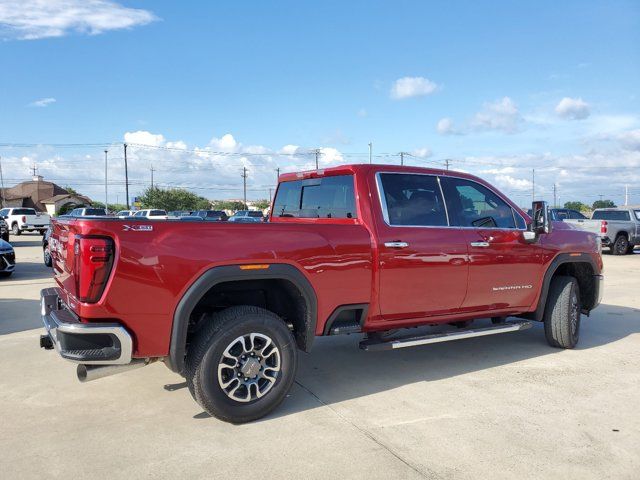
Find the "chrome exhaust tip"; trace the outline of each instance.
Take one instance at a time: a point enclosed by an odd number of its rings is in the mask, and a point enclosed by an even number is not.
[[[128,364],[116,365],[91,365],[79,364],[77,367],[77,376],[79,381],[84,383],[90,381],[143,367],[152,362],[148,359],[137,359],[139,360],[134,360]]]

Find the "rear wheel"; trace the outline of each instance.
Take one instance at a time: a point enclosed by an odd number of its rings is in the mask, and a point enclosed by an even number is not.
[[[613,255],[622,255],[626,254],[629,244],[627,237],[624,235],[618,235],[614,243],[611,247],[611,251]]]
[[[17,236],[21,235],[21,231],[17,223],[14,223],[12,226],[12,234],[16,236]]]
[[[52,266],[52,259],[49,251],[48,248],[44,248],[43,253],[43,258],[45,266],[50,267]]]
[[[574,348],[578,341],[580,324],[581,310],[579,290],[579,285],[574,277],[566,276],[557,276],[552,279],[550,287],[544,314],[544,324],[546,339],[551,346],[559,348]]]
[[[629,254],[633,254],[635,245],[630,244],[628,245],[626,253]]]
[[[213,315],[209,322],[200,329],[187,354],[185,374],[191,393],[206,412],[222,420],[233,423],[243,423],[255,420],[269,413],[281,403],[293,384],[297,367],[297,353],[295,339],[284,321],[272,312],[254,306],[235,306]]]

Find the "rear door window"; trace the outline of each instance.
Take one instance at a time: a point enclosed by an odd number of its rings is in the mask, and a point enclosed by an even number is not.
[[[592,218],[597,220],[620,221],[630,221],[630,216],[628,211],[624,210],[600,210],[594,212]]]
[[[451,223],[458,226],[480,228],[499,228],[516,229],[515,216],[516,214],[509,204],[488,188],[474,181],[452,177],[442,177],[446,200]]]
[[[273,215],[277,217],[320,218],[357,218],[354,187],[353,175],[340,175],[313,179],[299,180],[280,183],[274,204]]]
[[[382,191],[385,220],[389,225],[396,226],[448,226],[447,214],[437,177],[432,175],[406,174],[380,173],[379,177]]]

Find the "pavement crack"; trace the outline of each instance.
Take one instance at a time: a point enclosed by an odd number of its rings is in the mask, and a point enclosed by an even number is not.
[[[311,390],[297,380],[294,382],[313,397],[317,402],[331,410],[334,414],[357,430],[386,451],[409,468],[414,471],[423,478],[428,479],[434,479],[442,478],[433,471],[425,472],[416,465],[409,461],[389,446],[384,443],[368,430],[360,426],[325,402]]]

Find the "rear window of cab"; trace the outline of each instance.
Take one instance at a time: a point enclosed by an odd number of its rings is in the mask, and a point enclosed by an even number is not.
[[[357,218],[353,175],[340,175],[284,182],[279,185],[273,208],[273,216],[283,218],[289,217],[298,218]]]

